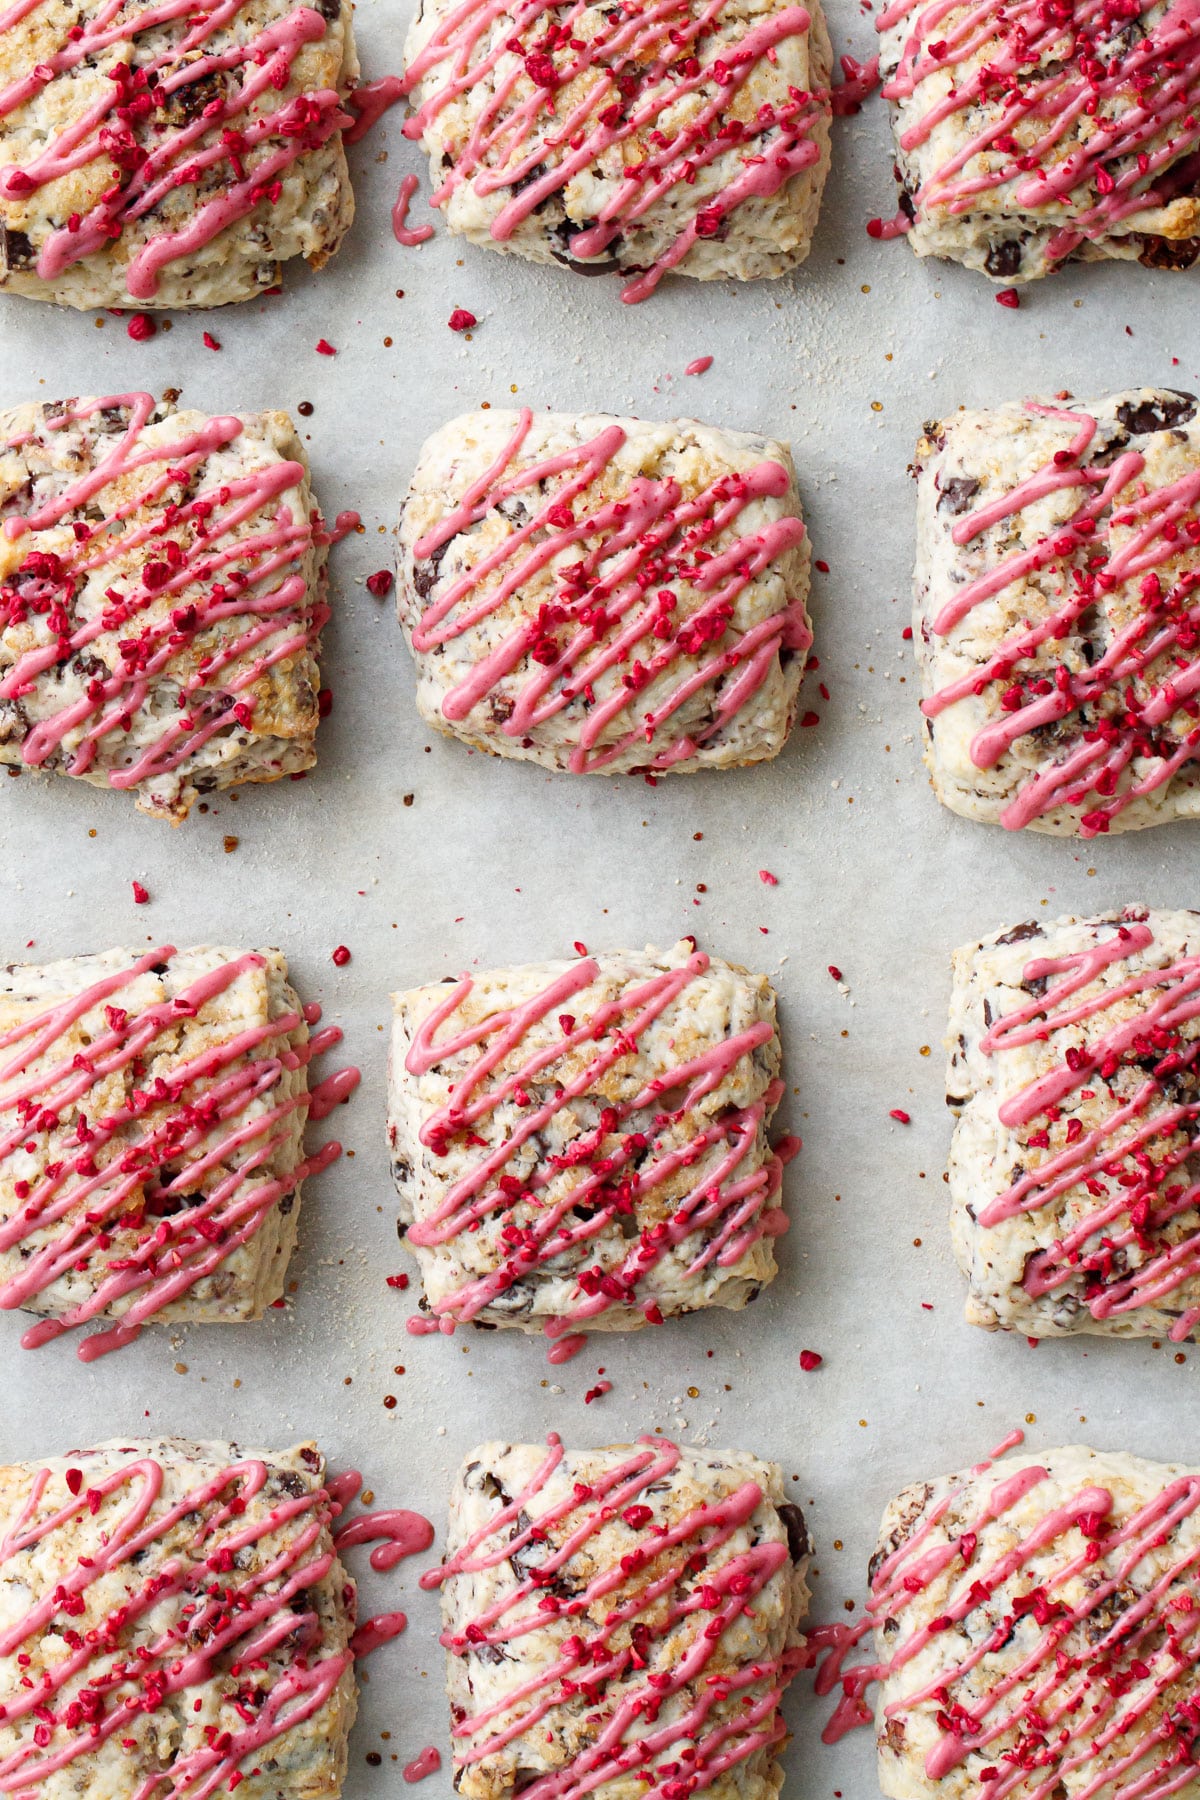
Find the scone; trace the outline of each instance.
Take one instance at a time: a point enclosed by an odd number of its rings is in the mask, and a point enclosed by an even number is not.
[[[806,607],[810,557],[788,448],[782,444],[683,420],[660,424],[600,416],[539,414],[485,411],[450,421],[425,444],[405,503],[400,530],[399,615],[417,666],[419,710],[429,724],[480,749],[576,773],[685,772],[757,762],[778,754],[793,723],[811,632]]]
[[[167,946],[146,951],[114,950],[43,965],[6,965],[0,975],[0,1306],[42,1315],[21,1341],[30,1349],[92,1320],[115,1321],[80,1345],[84,1361],[131,1341],[147,1321],[230,1322],[257,1319],[280,1295],[297,1228],[302,1179],[337,1157],[336,1142],[306,1161],[302,1137],[311,1104],[306,1069],[315,1046],[280,952]]]
[[[1063,399],[1009,403],[990,411],[964,411],[927,426],[917,451],[918,525],[914,628],[925,715],[925,756],[939,800],[966,818],[1082,838],[1200,815],[1200,423],[1195,396],[1170,390],[1138,388],[1089,405]]]
[[[289,0],[229,0],[214,9],[137,5],[125,0],[20,0],[0,17],[0,290],[77,307],[208,307],[249,298],[278,283],[281,263],[301,255],[317,269],[335,252],[354,214],[341,130],[353,122],[343,103],[358,74],[348,0],[293,6]]]
[[[296,774],[316,762],[319,634],[329,615],[326,593],[327,532],[310,490],[306,455],[286,413],[209,417],[142,394],[24,405],[0,414],[0,764],[63,775],[134,794],[140,811],[178,824],[201,793]]]
[[[415,108],[405,134],[422,142],[431,159],[434,199],[451,230],[483,245],[591,274],[614,268],[635,278],[624,289],[625,301],[641,300],[671,271],[703,279],[776,277],[804,261],[810,247],[829,163],[831,47],[819,0],[800,5],[781,0],[668,0],[657,6],[552,0],[523,12],[474,0],[422,0],[408,37],[405,85]]]
[[[956,951],[948,1043],[947,1101],[957,1117],[949,1163],[952,1234],[956,1256],[970,1283],[967,1316],[972,1323],[1042,1337],[1078,1332],[1189,1338],[1200,1321],[1200,1168],[1196,1155],[1195,1120],[1200,1111],[1200,913],[1130,907],[1088,919],[1065,918],[1019,925]]]
[[[87,1794],[97,1800],[144,1800],[151,1794],[192,1799],[237,1791],[241,1800],[332,1800],[341,1790],[356,1702],[352,1649],[356,1588],[337,1558],[331,1526],[339,1509],[323,1486],[325,1461],[311,1442],[283,1452],[248,1450],[230,1443],[122,1439],[0,1469],[0,1783],[5,1791],[40,1800]]]
[[[1196,1570],[1200,1557],[1200,1469],[1075,1446],[1038,1452],[1021,1451],[959,1474],[914,1483],[886,1509],[874,1559],[868,1615],[873,1620],[877,1667],[855,1673],[877,1676],[875,1716],[881,1792],[891,1800],[1077,1800],[1197,1800],[1200,1778],[1195,1762],[1197,1632],[1200,1625]]]
[[[668,951],[618,952],[480,973],[395,995],[389,1083],[389,1147],[400,1200],[401,1235],[420,1261],[429,1329],[469,1322],[547,1332],[629,1329],[708,1306],[742,1309],[776,1274],[773,1239],[787,1227],[778,1199],[788,1142],[773,1150],[767,1131],[783,1090],[774,996],[767,979],[696,951],[688,939]]]
[[[1033,12],[989,1],[924,9],[913,0],[894,0],[879,13],[880,69],[894,127],[901,212],[891,226],[872,225],[881,236],[906,233],[916,254],[952,259],[1004,283],[1026,282],[1048,274],[1072,259],[1126,259],[1157,269],[1189,269],[1200,255],[1200,71],[1192,0],[1130,0],[1129,4],[1088,7],[1079,0]]]
[[[779,1702],[801,1659],[810,1544],[803,1513],[785,1499],[780,1469],[745,1452],[711,1452],[679,1447],[659,1437],[597,1450],[567,1450],[553,1433],[548,1446],[485,1443],[469,1455],[452,1493],[446,1563],[420,1583],[441,1586],[457,1793],[475,1800],[625,1800],[626,1795],[681,1796],[701,1791],[712,1800],[776,1800],[784,1779],[778,1757],[787,1737]]]

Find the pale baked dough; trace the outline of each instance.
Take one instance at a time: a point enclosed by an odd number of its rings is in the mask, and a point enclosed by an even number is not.
[[[492,409],[451,420],[424,445],[405,504],[400,529],[399,616],[417,664],[419,710],[430,725],[493,753],[578,772],[684,772],[756,762],[778,754],[794,720],[811,631],[806,610],[810,561],[789,449],[779,442],[682,420],[659,424],[600,415],[526,414]],[[628,514],[611,510],[632,506],[643,529],[629,545]]]
[[[1187,1197],[1198,1177],[1192,1116],[1200,1095],[1200,1017],[1185,1016],[1200,987],[1200,913],[1131,907],[1092,918],[1030,921],[956,950],[948,1038],[947,1098],[956,1120],[949,1160],[952,1241],[969,1283],[966,1317],[974,1324],[1040,1337],[1085,1332],[1122,1336],[1191,1336],[1200,1315],[1200,1208]],[[1062,984],[1086,978],[1069,994]]]
[[[786,1501],[780,1468],[745,1452],[680,1449],[659,1439],[595,1450],[565,1450],[552,1438],[551,1447],[488,1442],[468,1455],[451,1495],[443,1605],[457,1790],[467,1800],[541,1799],[552,1794],[619,1800],[648,1789],[652,1771],[663,1784],[705,1768],[711,1739],[727,1763],[701,1789],[712,1800],[776,1800],[784,1781],[778,1755],[787,1737],[776,1702],[797,1664],[809,1594],[804,1578],[811,1547],[801,1508]],[[730,1580],[743,1582],[744,1609],[721,1630],[716,1618],[737,1597]],[[687,1569],[688,1553],[707,1545],[704,1567]],[[676,1531],[683,1548],[657,1546],[663,1530]],[[532,1629],[510,1633],[510,1627],[533,1612]],[[572,1533],[579,1537],[565,1558],[559,1554]],[[604,1520],[593,1520],[601,1503],[612,1508]]]
[[[114,8],[97,0],[34,0],[0,35],[0,290],[80,308],[210,307],[247,299],[278,283],[283,262],[302,256],[317,269],[336,251],[353,217],[353,201],[341,128],[351,122],[342,104],[358,76],[348,0],[319,0],[300,11],[287,0],[243,0],[184,33],[176,14],[130,4]],[[63,171],[44,160],[62,154]]]
[[[572,1329],[627,1329],[710,1305],[744,1308],[776,1274],[772,1235],[785,1227],[777,1196],[781,1170],[767,1133],[782,1090],[774,994],[766,978],[696,952],[686,940],[665,953],[652,949],[473,973],[455,985],[436,984],[395,995],[389,1083],[389,1147],[400,1200],[401,1231],[420,1262],[427,1306],[438,1318],[536,1330],[568,1318]],[[439,1056],[438,1049],[466,1032],[477,1039]],[[708,1071],[685,1069],[708,1056]]]
[[[959,1474],[914,1483],[895,1498],[885,1513],[871,1575],[876,1654],[886,1673],[875,1691],[880,1787],[889,1800],[973,1800],[992,1792],[1013,1800],[1055,1795],[1057,1800],[1137,1800],[1155,1793],[1196,1800],[1200,1785],[1190,1751],[1194,1730],[1197,1605],[1195,1565],[1200,1553],[1200,1469],[1146,1461],[1132,1455],[1073,1446],[1038,1451],[1024,1449]]]
[[[1143,387],[1090,403],[1058,398],[1009,403],[987,411],[964,410],[927,425],[917,451],[918,515],[913,630],[925,713],[925,758],[939,800],[963,817],[1065,835],[1133,829],[1200,814],[1200,727],[1193,691],[1200,679],[1200,415],[1194,395]],[[976,591],[960,619],[938,618],[976,582],[994,583],[996,592]],[[1106,756],[1115,766],[1111,792],[1098,791]],[[988,739],[1004,730],[1013,740],[994,752]],[[1036,492],[1023,484],[1059,481],[1054,492]],[[1071,448],[1091,433],[1080,456]]]
[[[639,296],[667,270],[702,279],[775,277],[803,262],[810,248],[829,162],[829,87],[833,54],[819,0],[795,7],[780,0],[729,0],[715,8],[684,0],[648,15],[597,3],[536,9],[527,19],[480,2],[465,8],[453,0],[421,0],[405,53],[415,116],[406,129],[429,153],[436,198],[450,229],[482,245],[593,274],[612,267],[637,277],[626,297]],[[562,25],[573,41],[547,52],[549,36]],[[633,180],[625,171],[641,165],[646,173]]]
[[[313,766],[318,713],[320,629],[326,617],[327,535],[309,485],[307,458],[290,418],[281,412],[212,417],[137,395],[30,404],[0,414],[0,763],[131,791],[141,811],[178,824],[201,794],[245,783],[272,781]]]
[[[233,1322],[256,1319],[281,1295],[298,1224],[308,1093],[308,1028],[280,952],[206,948],[171,952],[113,950],[42,965],[7,965],[0,979],[0,1302],[69,1325],[100,1321]]]
[[[0,1776],[36,1800],[131,1800],[152,1790],[169,1796],[237,1790],[244,1800],[335,1800],[341,1789],[357,1701],[349,1639],[354,1626],[355,1585],[334,1554],[323,1456],[311,1442],[280,1452],[169,1438],[126,1438],[0,1469]],[[48,1697],[38,1694],[44,1679],[61,1681]]]
[[[1089,13],[1073,6],[1034,15],[1010,12],[997,0],[925,10],[912,3],[889,7],[880,43],[880,67],[896,140],[896,173],[909,242],[916,254],[953,260],[1005,284],[1033,281],[1072,260],[1135,259],[1154,269],[1189,269],[1200,255],[1200,183],[1195,162],[1200,133],[1194,114],[1200,83],[1188,8],[1163,0]],[[1143,106],[1148,119],[1143,136],[1139,123]]]

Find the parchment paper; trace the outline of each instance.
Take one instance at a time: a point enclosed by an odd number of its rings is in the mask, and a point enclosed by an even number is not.
[[[1196,278],[1115,265],[1065,272],[1003,310],[985,280],[867,239],[864,220],[894,207],[889,136],[879,101],[836,129],[834,166],[813,258],[793,279],[752,285],[668,282],[647,305],[623,307],[616,278],[580,280],[438,237],[415,252],[393,242],[388,213],[405,172],[423,173],[412,221],[426,217],[424,169],[394,110],[354,153],[359,216],[344,250],[320,276],[290,270],[282,297],[175,320],[150,343],[130,342],[123,323],[0,296],[0,398],[168,388],[210,412],[313,402],[304,428],[324,509],[358,508],[366,529],[338,549],[323,676],[335,696],[312,776],[218,799],[177,831],[138,816],[126,798],[65,782],[0,779],[0,958],[50,958],[125,942],[278,944],[303,994],[342,1026],[363,1087],[332,1122],[351,1154],[308,1187],[290,1305],[261,1325],[149,1331],[131,1349],[84,1367],[71,1336],[32,1355],[18,1349],[21,1315],[0,1316],[0,1457],[13,1461],[140,1429],[284,1444],[313,1433],[336,1465],[361,1467],[379,1500],[424,1510],[442,1531],[449,1478],[467,1449],[488,1436],[618,1442],[660,1426],[687,1441],[743,1446],[780,1460],[818,1540],[815,1617],[833,1618],[861,1594],[882,1505],[907,1480],[977,1460],[1015,1423],[1033,1446],[1082,1440],[1152,1456],[1200,1459],[1199,1350],[1080,1339],[1040,1345],[967,1329],[945,1226],[942,1037],[951,947],[1004,922],[1141,900],[1164,906],[1200,904],[1199,833],[1186,824],[1081,845],[969,824],[938,808],[920,764],[907,622],[914,491],[905,471],[922,421],[957,406],[1067,388],[1084,397],[1144,381],[1200,388]],[[745,1315],[703,1314],[657,1331],[601,1338],[565,1368],[549,1369],[543,1342],[510,1331],[413,1340],[403,1330],[415,1296],[386,1289],[385,1276],[413,1265],[398,1245],[383,1133],[387,993],[445,973],[605,946],[663,944],[692,931],[704,946],[769,972],[780,989],[789,1092],[783,1118],[805,1141],[784,1188],[792,1219],[778,1280]],[[421,439],[448,416],[483,402],[705,418],[792,439],[817,558],[813,610],[820,667],[803,701],[821,716],[773,765],[668,781],[573,779],[477,756],[422,729],[392,604],[371,598],[363,578],[389,561],[395,512]],[[451,1794],[436,1598],[417,1593],[414,1564],[380,1577],[353,1551],[366,1609],[406,1606],[409,1631],[366,1663],[346,1800],[402,1794],[401,1766],[432,1741],[447,1761],[418,1792],[432,1800]],[[876,1791],[870,1734],[823,1748],[825,1709],[802,1680],[790,1698],[789,1800],[865,1799]],[[356,22],[367,76],[398,70],[412,0],[360,0]],[[837,49],[871,49],[870,16],[832,0]],[[479,316],[470,342],[446,328],[459,305]],[[602,1365],[613,1391],[585,1406]],[[798,1368],[804,1347],[825,1357],[815,1374]],[[715,359],[701,378],[682,373],[701,354]],[[153,897],[134,907],[133,878]]]

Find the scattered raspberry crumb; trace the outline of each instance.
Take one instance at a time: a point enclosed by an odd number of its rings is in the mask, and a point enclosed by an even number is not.
[[[386,1278],[386,1285],[390,1288],[398,1290],[404,1290],[408,1288],[410,1281],[409,1274],[401,1272]]]
[[[139,881],[135,880],[131,884],[135,904],[141,905],[146,903],[150,900],[150,895],[147,889]]]
[[[322,355],[331,357],[337,354],[337,349],[326,340],[323,336],[317,343],[315,347],[317,353]]]
[[[394,576],[391,570],[381,569],[368,576],[366,580],[366,586],[369,592],[376,598],[384,598],[392,589],[394,585]]]
[[[270,1303],[271,1307],[275,1309],[284,1309],[286,1305],[286,1297],[281,1297]]]
[[[332,689],[324,688],[318,691],[318,716],[323,719],[328,717],[333,709],[333,698]]]
[[[843,973],[839,967],[831,964],[827,966],[827,973],[834,979],[839,982],[843,980]]]
[[[774,886],[778,885],[778,879],[773,873],[766,869],[760,869],[758,872],[760,880],[765,884],[770,886]]]
[[[586,956],[588,953],[586,944],[576,939],[573,945],[575,952],[581,956]]]
[[[221,344],[210,331],[205,330],[202,335],[202,341],[205,347],[212,351],[219,351],[223,348]]]
[[[925,1302],[920,1303],[922,1310],[926,1310],[933,1311],[933,1303]]]
[[[1020,305],[1019,295],[1015,288],[1010,287],[998,291],[995,296],[996,302],[1009,309],[1018,309]]]
[[[1027,1345],[1032,1348],[1038,1348],[1040,1340],[1035,1337],[1027,1337]]]
[[[821,1366],[824,1358],[818,1353],[812,1350],[802,1350],[799,1359],[801,1369],[805,1372],[812,1372]]]
[[[645,1306],[643,1310],[646,1321],[652,1325],[660,1325],[664,1323],[664,1317],[656,1303],[652,1302]]]
[[[139,342],[148,340],[154,337],[157,331],[157,326],[154,320],[144,313],[139,312],[130,317],[127,327],[127,335],[133,340]]]
[[[478,321],[475,315],[468,310],[456,307],[450,316],[448,323],[451,330],[455,332],[463,332],[477,325]]]
[[[819,723],[819,715],[814,711],[807,711],[803,715],[800,721],[800,725],[805,728],[814,726]]]
[[[896,1108],[890,1110],[889,1117],[905,1125],[911,1123],[911,1117],[904,1109]]]
[[[351,962],[351,952],[348,947],[343,944],[336,947],[331,954],[333,963],[341,968]]]
[[[584,1403],[589,1404],[611,1391],[612,1383],[607,1380],[602,1380],[586,1392],[584,1396]]]
[[[903,639],[907,641],[911,640],[913,636],[913,629],[911,625],[904,627],[901,634]]]
[[[822,573],[829,573],[829,564],[823,560],[819,559],[815,561],[815,568]]]

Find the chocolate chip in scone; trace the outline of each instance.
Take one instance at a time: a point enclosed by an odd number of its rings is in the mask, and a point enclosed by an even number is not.
[[[980,484],[976,478],[963,476],[949,478],[941,483],[937,508],[939,512],[947,512],[953,516],[958,516],[965,512],[974,496],[978,492]]]
[[[1127,401],[1117,409],[1117,415],[1125,429],[1133,435],[1140,435],[1172,428],[1190,421],[1196,414],[1197,400],[1195,395],[1182,391],[1169,391],[1153,401],[1145,401],[1135,405]]]

